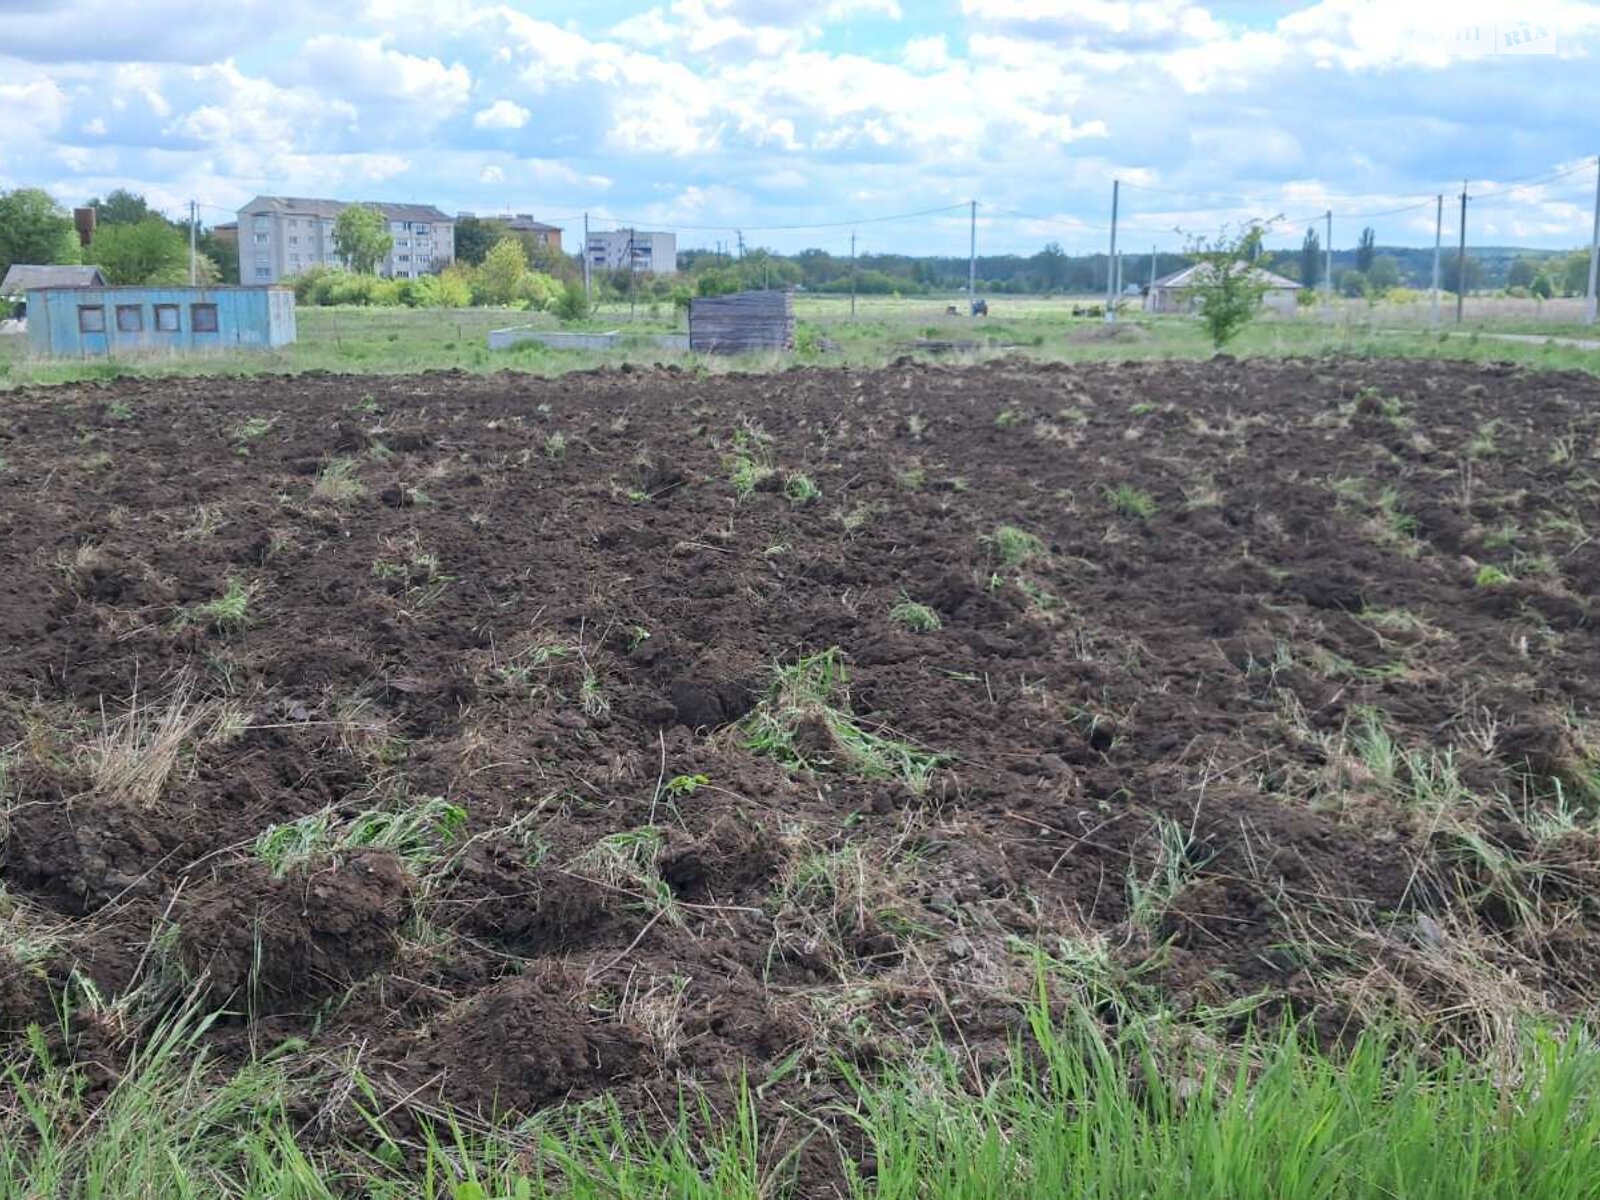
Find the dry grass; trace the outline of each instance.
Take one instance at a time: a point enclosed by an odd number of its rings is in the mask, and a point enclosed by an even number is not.
[[[181,675],[164,701],[145,701],[135,692],[123,714],[108,717],[102,709],[100,727],[84,747],[85,762],[95,795],[129,800],[140,807],[154,807],[200,731],[214,724],[210,705],[195,699],[193,677]]]

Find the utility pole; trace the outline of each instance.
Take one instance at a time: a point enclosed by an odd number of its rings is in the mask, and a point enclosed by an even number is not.
[[[1113,198],[1110,233],[1110,244],[1107,267],[1108,275],[1105,320],[1106,324],[1115,324],[1114,286],[1117,233],[1117,224],[1119,204],[1120,180],[1113,180]]]
[[[857,235],[852,232],[851,239],[851,305],[850,312],[852,320],[855,320],[856,312],[857,277],[856,266],[856,251]]]
[[[587,212],[584,212],[583,269],[583,279],[586,303],[592,304],[591,264],[591,254],[589,244],[589,217]]]
[[[1152,246],[1150,262],[1149,285],[1147,294],[1153,294],[1156,277],[1157,267],[1157,248]]]
[[[1464,179],[1461,197],[1461,213],[1458,245],[1456,322],[1458,326],[1462,324],[1464,308],[1465,273],[1464,265],[1465,253],[1467,206],[1468,199],[1467,182]]]
[[[1442,244],[1442,207],[1443,197],[1442,193],[1437,196],[1436,225],[1436,237],[1433,264],[1431,317],[1433,329],[1438,330],[1440,323],[1441,248]]]
[[[969,312],[969,318],[975,315],[976,296],[975,292],[976,278],[976,210],[977,202],[973,199],[970,203],[969,279],[968,290]]]
[[[635,320],[636,298],[636,266],[635,239],[636,231],[630,226],[628,233],[628,244],[629,294],[630,305],[629,310],[629,320],[630,324]]]
[[[745,245],[742,230],[736,230],[738,249],[738,258],[742,261],[745,256]]]
[[[1597,321],[1597,282],[1600,282],[1600,159],[1597,159],[1597,186],[1588,280],[1586,312],[1586,324],[1593,325]]]
[[[1330,209],[1325,213],[1326,225],[1326,236],[1324,286],[1325,295],[1330,301],[1333,297],[1333,269],[1332,264],[1333,250],[1332,227],[1332,214]]]
[[[191,198],[190,205],[189,256],[190,260],[189,281],[191,287],[196,286],[197,282],[197,252],[196,248],[197,234],[197,202]]]

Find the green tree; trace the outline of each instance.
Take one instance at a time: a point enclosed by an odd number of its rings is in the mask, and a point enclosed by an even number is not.
[[[1375,257],[1366,273],[1366,279],[1371,291],[1380,296],[1399,286],[1401,278],[1398,260],[1393,255],[1383,254]]]
[[[1343,297],[1355,299],[1366,298],[1370,290],[1367,278],[1360,270],[1352,268],[1344,268],[1336,271],[1334,276],[1335,290]]]
[[[387,222],[380,211],[370,206],[351,205],[340,212],[334,223],[333,238],[336,251],[345,261],[350,270],[359,274],[373,274],[378,264],[387,257],[393,246],[394,239]]]
[[[500,222],[476,217],[464,217],[456,222],[455,237],[455,252],[457,260],[472,265],[481,264],[492,247],[506,235],[505,227]]]
[[[1063,287],[1066,279],[1067,257],[1059,243],[1050,241],[1034,258],[1035,271],[1042,286],[1046,291],[1056,291]],[[920,283],[928,282],[925,278],[926,272],[924,264],[918,262],[915,266],[912,276],[913,282]]]
[[[1365,276],[1369,271],[1375,256],[1375,231],[1371,226],[1363,228],[1356,250],[1356,269]]]
[[[490,305],[508,305],[518,298],[519,289],[528,270],[527,258],[520,241],[512,236],[505,236],[492,247],[477,270],[474,285],[475,300],[480,303]]]
[[[99,268],[109,283],[119,285],[143,284],[153,281],[187,281],[188,259],[187,241],[179,230],[159,217],[150,217],[135,224],[98,226],[87,254],[90,261]]]
[[[587,318],[591,310],[589,299],[582,284],[575,281],[567,281],[555,302],[554,311],[562,321],[579,321]]]
[[[0,276],[12,264],[72,264],[81,262],[79,244],[72,218],[42,189],[23,188],[0,193]]]
[[[1197,299],[1199,316],[1216,349],[1220,350],[1254,318],[1268,289],[1268,282],[1260,269],[1251,264],[1259,252],[1265,227],[1254,222],[1233,237],[1225,230],[1209,244],[1197,240],[1189,250],[1198,265],[1193,291]]]
[[[1532,282],[1536,273],[1536,268],[1534,262],[1528,258],[1519,256],[1511,261],[1507,273],[1507,287],[1528,287]]]
[[[237,245],[224,243],[212,229],[203,228],[198,232],[197,245],[199,252],[212,260],[219,269],[218,282],[229,284],[239,284],[239,259]]]
[[[162,215],[151,208],[143,195],[119,188],[109,192],[103,200],[97,197],[89,201],[88,206],[96,210],[96,225],[129,225],[138,224],[153,218],[165,220]]]
[[[1532,295],[1542,300],[1551,298],[1554,293],[1554,285],[1545,270],[1541,269],[1534,276],[1529,285],[1529,290]]]
[[[1564,294],[1570,296],[1586,295],[1589,275],[1590,255],[1588,251],[1574,251],[1565,258],[1560,270],[1561,286]]]
[[[1441,286],[1443,290],[1455,293],[1463,292],[1472,292],[1482,285],[1482,265],[1478,259],[1469,255],[1464,258],[1464,265],[1459,272],[1459,276],[1464,278],[1458,283],[1458,267],[1456,255],[1444,256],[1441,266]]]
[[[1308,227],[1300,251],[1300,281],[1305,289],[1315,289],[1322,277],[1323,254],[1319,236],[1315,229]]]

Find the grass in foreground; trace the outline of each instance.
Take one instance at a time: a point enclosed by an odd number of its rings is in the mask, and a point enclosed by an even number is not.
[[[1581,1200],[1592,1196],[1600,1171],[1600,1054],[1584,1034],[1531,1031],[1486,1066],[1450,1052],[1437,1059],[1395,1036],[1368,1033],[1341,1057],[1324,1056],[1291,1032],[1248,1040],[1231,1054],[1195,1039],[1182,1051],[1171,1027],[1151,1024],[1114,1036],[1077,1010],[1057,1024],[1037,1002],[1030,1006],[1029,1030],[999,1074],[977,1089],[951,1053],[933,1053],[874,1077],[841,1065],[846,1086],[838,1105],[806,1114],[804,1137],[837,1146],[832,1131],[857,1132],[872,1166],[841,1152],[841,1172],[853,1200],[1044,1200],[1057,1197],[1166,1200]],[[6,1194],[111,1200],[160,1195],[318,1200],[359,1194],[384,1200],[480,1200],[541,1197],[787,1200],[809,1194],[795,1175],[796,1142],[758,1114],[756,1085],[739,1085],[722,1108],[686,1096],[674,1121],[652,1137],[606,1100],[551,1110],[521,1124],[489,1125],[432,1111],[412,1138],[394,1132],[391,1106],[359,1075],[350,1081],[356,1143],[320,1140],[290,1114],[290,1096],[331,1082],[296,1076],[285,1056],[262,1059],[231,1075],[210,1069],[201,1047],[209,1022],[189,1010],[163,1022],[109,1094],[91,1101],[76,1070],[55,1065],[39,1029],[7,1071],[0,1106],[0,1186]]]
[[[943,758],[865,727],[849,711],[848,677],[840,651],[835,647],[777,668],[768,695],[739,726],[748,749],[774,758],[793,770],[833,769],[868,778],[899,778],[915,791],[925,790]]]

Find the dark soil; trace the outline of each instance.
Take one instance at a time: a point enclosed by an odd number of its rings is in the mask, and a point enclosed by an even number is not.
[[[1041,950],[1091,944],[1152,1003],[1201,1014],[1243,1001],[1310,1018],[1331,1037],[1381,1015],[1475,1004],[1460,974],[1424,970],[1440,929],[1552,1012],[1579,1013],[1599,1000],[1594,727],[1600,696],[1600,379],[1453,363],[1216,360],[1207,364],[927,367],[706,377],[666,370],[565,376],[159,380],[8,393],[0,410],[0,836],[0,875],[19,920],[52,932],[53,951],[24,968],[0,949],[0,1034],[52,1019],[50,994],[81,968],[114,995],[171,972],[164,996],[202,980],[222,1055],[293,1035],[332,1060],[359,1047],[389,1099],[424,1097],[521,1113],[607,1091],[671,1108],[681,1079],[752,1080],[798,1055],[765,1104],[822,1106],[838,1054],[871,1064],[957,1034],[977,1062],[994,1058],[1014,1030]],[[863,724],[944,756],[927,790],[838,770],[794,772],[749,750],[733,725],[763,698],[774,666],[833,646],[849,669],[849,705]],[[435,795],[464,807],[467,827],[429,858],[336,851],[278,878],[253,853],[263,829],[325,810],[333,827]],[[97,784],[91,740],[135,705],[159,713],[186,679],[202,710],[154,803]],[[1384,780],[1350,747],[1369,710],[1416,760],[1447,753],[1460,800],[1446,817],[1415,800],[1418,766]],[[1525,865],[1536,916],[1454,838],[1470,825]],[[654,828],[653,881],[608,868],[602,837]],[[993,534],[1006,524],[1038,536],[1042,553],[1018,568],[1002,563]],[[917,634],[889,617],[904,597],[933,607],[943,626]],[[743,453],[777,472],[740,500],[729,459]],[[1178,856],[1178,885],[1152,915],[1135,902]],[[1383,965],[1393,1007],[1340,979]],[[1145,520],[1110,501],[1119,484],[1146,491],[1158,509]],[[233,584],[250,596],[242,623],[204,610]],[[317,484],[343,458],[362,490],[342,500]],[[838,758],[821,722],[796,729],[799,750]],[[1529,817],[1559,804],[1578,818],[1556,836]],[[792,503],[782,484],[803,471],[822,494]],[[834,865],[827,893],[801,886],[819,862]],[[174,925],[175,955],[144,952]]]

